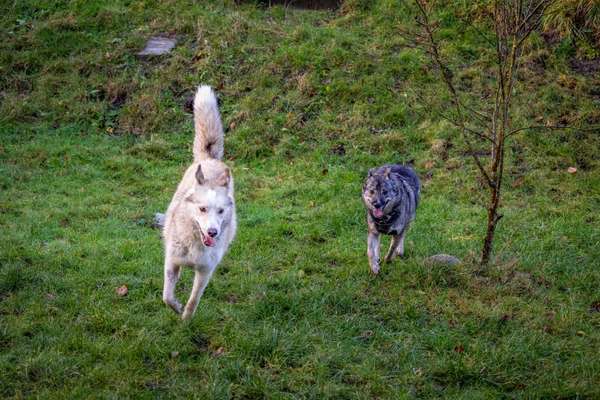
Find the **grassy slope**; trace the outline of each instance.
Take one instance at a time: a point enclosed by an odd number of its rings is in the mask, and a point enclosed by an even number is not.
[[[421,54],[405,48],[396,28],[412,23],[406,8],[391,1],[370,2],[350,1],[338,14],[178,1],[116,1],[108,6],[99,1],[25,1],[2,5],[0,56],[0,231],[0,393],[5,397],[128,397],[268,398],[551,397],[600,396],[596,383],[600,380],[600,313],[588,311],[599,294],[599,174],[597,133],[551,132],[518,135],[510,149],[505,208],[497,239],[496,264],[482,277],[471,263],[479,249],[484,217],[473,169],[456,144],[445,161],[431,151],[432,140],[453,138],[454,130],[415,100],[415,89],[443,94]],[[228,132],[225,157],[235,170],[240,233],[202,300],[197,315],[190,324],[183,325],[160,301],[162,251],[158,232],[148,226],[154,211],[164,210],[191,154],[191,119],[181,106],[199,81],[218,87]],[[377,279],[369,275],[365,252],[365,221],[359,197],[362,179],[369,166],[411,159],[424,177],[423,202],[407,243],[408,258],[385,268]],[[516,119],[598,121],[598,99],[591,94],[600,81],[570,73],[567,64],[573,50],[566,43],[549,50],[535,37]],[[463,60],[459,78],[478,92],[485,61],[474,61],[484,45],[480,37],[463,28],[460,8],[440,14],[443,35],[452,41],[445,54]],[[176,34],[180,42],[171,57],[142,62],[133,55],[148,35],[158,32]],[[422,258],[443,251],[468,260],[456,269],[428,268]],[[190,290],[191,273],[182,278],[181,298]],[[119,299],[114,288],[128,284],[129,296]],[[564,172],[570,164],[580,167],[576,176]],[[538,59],[545,61],[546,71],[534,68]]]

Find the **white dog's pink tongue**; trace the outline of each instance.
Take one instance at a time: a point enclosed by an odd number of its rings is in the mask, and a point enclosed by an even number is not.
[[[206,246],[211,247],[215,244],[214,239],[209,236],[204,236],[204,238],[203,242]]]
[[[373,215],[377,218],[379,218],[383,216],[383,211],[380,209],[375,208],[373,211]]]

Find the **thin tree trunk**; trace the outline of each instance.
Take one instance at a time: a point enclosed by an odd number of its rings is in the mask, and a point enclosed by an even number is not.
[[[487,227],[486,234],[484,239],[480,264],[485,267],[489,262],[493,248],[493,241],[496,227],[498,222],[502,216],[498,212],[498,208],[500,196],[500,192],[499,188],[492,188],[491,192],[490,205],[488,209]]]

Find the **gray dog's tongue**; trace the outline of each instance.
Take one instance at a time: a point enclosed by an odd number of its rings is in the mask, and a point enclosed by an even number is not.
[[[373,211],[373,215],[377,218],[381,218],[383,215],[383,211],[380,209],[374,209]]]

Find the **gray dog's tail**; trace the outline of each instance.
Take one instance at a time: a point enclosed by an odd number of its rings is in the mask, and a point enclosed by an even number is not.
[[[194,118],[195,136],[193,146],[194,161],[197,162],[204,159],[211,158],[219,160],[223,158],[223,151],[224,135],[216,97],[210,86],[203,85],[198,87],[194,100]]]

